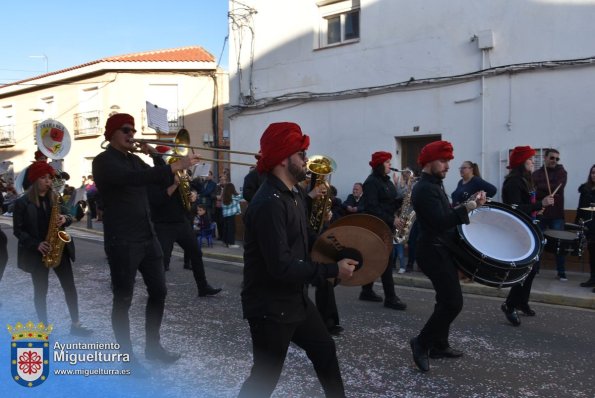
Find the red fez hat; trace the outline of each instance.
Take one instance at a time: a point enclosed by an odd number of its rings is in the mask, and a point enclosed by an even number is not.
[[[48,174],[54,176],[55,172],[51,165],[44,161],[36,161],[29,166],[27,173],[27,179],[30,184],[34,183],[38,179]]]
[[[428,144],[423,147],[418,158],[418,163],[423,167],[428,163],[437,160],[443,159],[450,160],[454,158],[453,153],[453,147],[451,143],[447,141],[435,141]]]
[[[512,169],[516,168],[524,163],[528,159],[534,156],[536,152],[534,149],[529,146],[516,146],[510,154],[509,159],[509,166],[507,166],[508,169]]]
[[[297,152],[306,150],[309,146],[310,140],[308,135],[303,134],[299,125],[289,122],[282,122],[278,123],[273,123],[269,125],[263,134],[260,141],[260,152],[261,156],[257,162],[257,169],[259,173],[269,172],[284,159]]]
[[[171,147],[163,145],[159,145],[154,148],[156,149],[158,153],[163,154],[167,152],[171,149]]]
[[[36,150],[34,154],[34,159],[36,160],[40,160],[41,156],[42,157],[46,159],[47,159],[47,157],[44,153],[39,150]]]
[[[106,123],[104,136],[107,141],[109,141],[113,135],[114,132],[119,129],[126,124],[128,124],[134,127],[134,119],[131,115],[123,113],[118,113],[109,117]]]
[[[388,160],[392,159],[392,155],[388,152],[379,151],[372,154],[371,160],[368,164],[374,169],[380,164],[381,164]]]

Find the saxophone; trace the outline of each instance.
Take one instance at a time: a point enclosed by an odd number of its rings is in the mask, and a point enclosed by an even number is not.
[[[57,224],[60,213],[60,201],[58,195],[53,195],[52,200],[52,206],[48,229],[47,235],[45,240],[49,243],[50,249],[47,254],[42,255],[43,264],[48,268],[54,268],[60,265],[65,244],[71,242],[71,237],[67,232],[60,230]]]
[[[402,229],[396,229],[394,236],[394,243],[401,244],[407,241],[410,233],[411,228],[416,219],[416,215],[411,202],[412,188],[414,177],[410,175],[407,185],[407,192],[404,198],[399,217],[402,225],[404,225]]]

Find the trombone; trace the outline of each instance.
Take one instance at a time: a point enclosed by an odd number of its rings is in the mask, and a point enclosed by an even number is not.
[[[148,139],[132,139],[134,143],[139,145],[144,143],[148,144],[170,146],[173,153],[167,155],[170,156],[179,158],[187,156],[189,149],[197,149],[231,153],[247,155],[257,156],[257,153],[242,151],[231,150],[227,149],[196,146],[191,146],[190,141],[189,132],[185,129],[181,129],[176,135],[172,141],[168,140]],[[235,164],[249,166],[254,166],[256,164],[222,159],[205,158],[201,157],[201,161],[225,162]],[[107,140],[101,146],[104,150],[107,145]],[[138,148],[133,151],[136,152],[141,152]]]

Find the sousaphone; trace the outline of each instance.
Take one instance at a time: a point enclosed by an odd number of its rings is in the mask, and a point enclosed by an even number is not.
[[[328,228],[316,241],[313,247],[311,257],[313,261],[323,263],[330,263],[338,261],[346,253],[353,253],[360,263],[349,280],[339,280],[339,284],[347,286],[358,286],[370,283],[377,279],[385,270],[388,264],[389,257],[392,250],[392,233],[389,227],[380,219],[374,216],[365,214],[354,214],[343,217],[332,224]]]

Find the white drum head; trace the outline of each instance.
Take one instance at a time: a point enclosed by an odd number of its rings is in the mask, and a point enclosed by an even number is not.
[[[473,248],[483,254],[494,259],[504,262],[515,262],[524,260],[530,256],[534,251],[536,247],[536,240],[530,228],[520,219],[511,213],[495,208],[482,207],[469,214],[470,218],[470,224],[466,225],[462,225],[461,229],[464,237]]]

